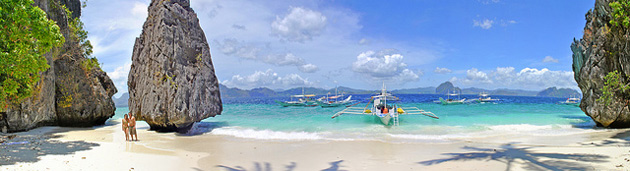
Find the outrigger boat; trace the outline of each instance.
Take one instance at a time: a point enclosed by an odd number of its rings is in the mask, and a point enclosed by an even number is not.
[[[484,92],[483,92],[478,95],[480,96],[479,99],[476,100],[479,102],[495,102],[500,100],[498,99],[493,99],[489,96],[490,95]]]
[[[304,90],[302,87],[302,94],[300,95],[294,95],[290,96],[290,101],[281,102],[281,101],[276,100],[274,101],[284,107],[293,106],[297,106],[310,107],[317,106],[317,104],[313,98],[316,95],[312,94],[307,94],[309,95],[304,94]],[[297,98],[297,101],[294,101],[293,98]]]
[[[579,98],[571,97],[572,98],[567,98],[567,100],[563,102],[560,102],[567,105],[570,105],[579,106],[580,102],[580,99]]]
[[[465,99],[461,99],[455,100],[456,99],[451,99],[450,96],[458,96],[459,98],[460,94],[452,93],[454,94],[448,93],[447,94],[447,98],[446,100],[440,97],[439,100],[441,104],[445,105],[462,104],[464,103],[466,99],[464,98]]]
[[[390,94],[386,92],[385,85],[383,83],[383,87],[380,95],[372,96],[370,100],[367,105],[363,108],[359,107],[349,107],[333,115],[332,118],[335,118],[343,114],[366,115],[371,115],[379,118],[384,125],[389,125],[392,120],[394,126],[399,126],[399,115],[410,115],[419,114],[427,116],[436,119],[440,119],[434,113],[427,111],[422,110],[415,107],[403,107],[392,102],[399,100],[399,98]],[[372,107],[368,107],[371,103]]]
[[[352,96],[353,95],[349,95],[346,99],[342,100],[336,100],[343,97],[343,95],[337,95],[339,96],[323,97],[321,98],[316,101],[315,102],[321,107],[336,107],[345,105],[349,104],[353,102],[353,100],[351,100]]]
[[[323,108],[328,107],[334,107],[343,106],[353,102],[355,101],[351,100],[352,96],[353,95],[349,95],[346,99],[342,100],[338,100],[341,99],[344,97],[343,92],[339,96],[338,94],[337,87],[335,90],[335,96],[329,96],[330,94],[330,92],[325,96],[318,99],[317,99],[316,103],[321,107]]]

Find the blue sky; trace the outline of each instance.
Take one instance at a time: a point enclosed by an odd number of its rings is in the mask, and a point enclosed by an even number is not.
[[[585,23],[584,15],[594,5],[594,1],[514,1],[510,0],[432,1],[425,0],[403,1],[332,1],[326,0],[298,1],[191,0],[191,6],[197,14],[210,46],[215,70],[220,82],[230,87],[249,89],[259,87],[282,89],[304,86],[331,88],[337,85],[365,89],[378,89],[384,80],[390,89],[436,86],[445,81],[451,81],[458,87],[477,87],[490,89],[507,88],[539,90],[552,86],[578,89],[571,70],[571,52],[569,47],[573,40],[582,36]],[[127,92],[126,84],[134,41],[140,34],[146,17],[149,0],[114,0],[110,1],[89,1],[83,12],[82,18],[94,47],[95,55],[103,65],[104,69],[113,80],[121,93]]]

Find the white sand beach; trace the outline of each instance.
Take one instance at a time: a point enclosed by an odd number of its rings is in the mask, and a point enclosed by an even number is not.
[[[185,136],[174,133],[159,133],[148,130],[148,125],[144,122],[139,122],[138,132],[140,142],[126,142],[119,121],[111,121],[105,126],[90,128],[77,128],[43,127],[26,132],[2,135],[4,142],[0,147],[0,170],[230,170],[325,170],[329,171],[340,170],[626,170],[630,169],[630,144],[628,140],[630,129],[609,130],[578,135],[529,137],[497,137],[438,143],[396,143],[384,141],[336,141],[322,140],[280,141],[245,139],[227,136],[207,134],[192,136]],[[7,135],[17,135],[13,138],[8,140]]]

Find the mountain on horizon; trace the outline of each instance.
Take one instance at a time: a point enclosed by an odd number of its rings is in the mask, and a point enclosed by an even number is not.
[[[461,91],[461,94],[471,94],[476,95],[484,92],[493,95],[524,96],[555,97],[564,97],[568,94],[572,95],[579,94],[579,91],[567,88],[562,88],[558,89],[553,87],[540,91],[535,91],[515,89],[506,89],[506,88],[490,90],[481,88],[472,87],[461,89],[455,86],[451,83],[447,81],[436,88],[437,87],[423,87],[407,89],[401,89],[391,90],[392,93],[397,94],[440,94],[438,95],[446,94],[446,88],[454,89],[457,91]],[[222,98],[233,98],[237,97],[241,98],[256,97],[283,97],[302,94],[302,87],[298,87],[279,91],[275,91],[269,88],[256,88],[249,90],[245,90],[237,88],[230,88],[220,83],[219,85]],[[352,94],[371,94],[378,93],[380,90],[367,90],[357,89],[341,86],[337,88],[337,93]],[[304,87],[304,94],[326,95],[327,93],[335,94],[335,88],[329,89],[310,87]],[[438,91],[441,85],[444,91]]]

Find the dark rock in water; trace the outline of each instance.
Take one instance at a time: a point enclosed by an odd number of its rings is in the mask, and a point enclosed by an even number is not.
[[[162,131],[170,131],[187,132],[193,123],[220,114],[222,110],[218,81],[214,73],[209,47],[204,33],[199,24],[197,16],[191,8],[188,0],[153,0],[150,5],[147,20],[143,26],[143,32],[135,42],[128,82],[129,92],[129,110],[140,120],[146,121],[150,125],[151,130]]]
[[[453,93],[453,92],[457,93],[461,93],[461,89],[459,87],[455,87],[451,82],[447,81],[441,84],[435,89],[435,93],[438,94],[442,94]]]
[[[587,21],[584,30],[584,34],[581,40],[574,40],[571,46],[573,53],[573,65],[574,77],[578,84],[582,92],[583,96],[580,106],[581,109],[596,122],[598,126],[617,128],[623,128],[630,127],[630,111],[628,106],[627,99],[622,96],[614,96],[611,104],[606,105],[601,102],[596,101],[602,94],[601,88],[604,86],[604,77],[610,72],[618,70],[622,76],[621,82],[629,82],[625,75],[630,75],[630,48],[627,48],[630,41],[629,37],[630,35],[629,29],[618,29],[609,23],[612,17],[613,9],[609,6],[610,0],[596,0],[594,8],[585,15]]]
[[[72,33],[68,24],[69,19],[61,5],[66,6],[72,13],[72,18],[81,17],[81,0],[35,0],[34,4],[46,12],[48,18],[54,20],[67,41],[61,47],[54,49],[45,55],[50,68],[41,74],[41,79],[36,85],[33,95],[20,104],[10,106],[0,117],[0,130],[9,132],[23,131],[46,125],[75,126],[91,126],[103,124],[109,118],[114,115],[114,108],[111,96],[117,91],[109,77],[97,66],[88,71],[81,65],[87,58],[82,55],[77,40],[70,38]]]

